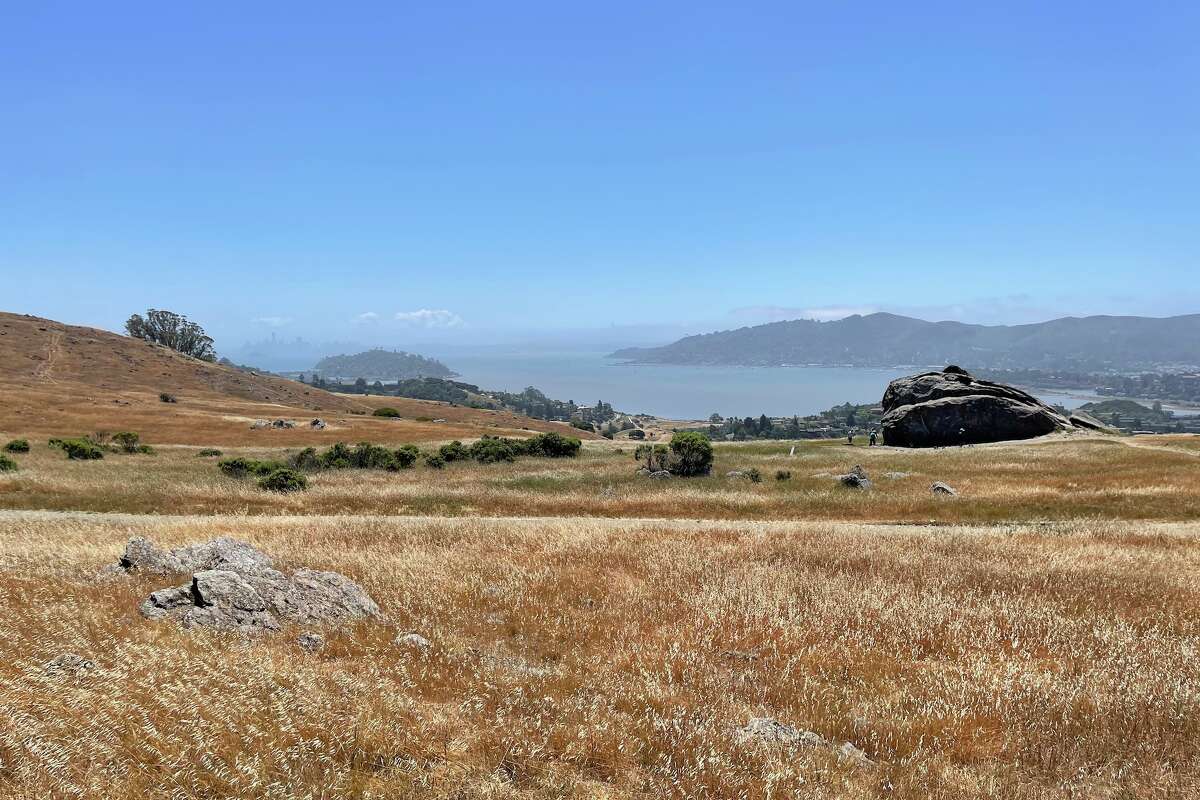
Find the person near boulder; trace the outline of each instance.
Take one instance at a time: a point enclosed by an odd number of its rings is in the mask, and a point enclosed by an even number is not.
[[[872,447],[876,446],[877,442],[877,433],[875,430],[871,430],[869,437],[869,446]]]

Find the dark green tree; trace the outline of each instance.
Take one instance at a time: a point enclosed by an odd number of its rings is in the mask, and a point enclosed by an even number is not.
[[[216,359],[213,341],[198,324],[191,322],[184,316],[165,310],[148,309],[145,317],[138,314],[132,315],[127,321],[125,327],[129,336],[162,345],[188,356],[211,362]]]

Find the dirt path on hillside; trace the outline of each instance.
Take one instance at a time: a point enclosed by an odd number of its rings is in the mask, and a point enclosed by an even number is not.
[[[57,383],[56,379],[52,377],[54,367],[61,353],[61,344],[63,336],[63,331],[53,331],[49,338],[45,360],[38,366],[34,373],[34,378],[43,382],[52,383]]]

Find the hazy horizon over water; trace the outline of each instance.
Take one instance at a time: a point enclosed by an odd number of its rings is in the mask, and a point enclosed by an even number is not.
[[[851,367],[782,367],[631,365],[608,358],[605,353],[556,352],[515,352],[503,353],[445,355],[442,360],[462,377],[458,379],[488,389],[518,392],[532,385],[552,398],[590,405],[601,399],[620,411],[680,419],[704,419],[714,412],[726,416],[806,416],[846,402],[862,404],[879,402],[889,381],[915,371],[912,367],[881,369]],[[1086,401],[1091,392],[1039,392],[1043,401],[1075,407]]]

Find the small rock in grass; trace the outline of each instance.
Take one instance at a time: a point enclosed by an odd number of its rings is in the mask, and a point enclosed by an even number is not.
[[[298,636],[296,641],[299,646],[304,650],[311,653],[319,652],[325,645],[325,637],[319,633],[312,631],[305,631]]]
[[[428,651],[431,647],[431,642],[426,638],[416,632],[411,632],[397,637],[396,643],[402,646],[407,647],[422,652]]]
[[[870,489],[872,484],[865,471],[860,465],[856,465],[849,473],[836,476],[838,481],[843,485],[850,488],[861,489]]]
[[[751,718],[746,726],[735,731],[735,736],[740,743],[754,742],[775,743],[787,746],[805,746],[834,748],[839,758],[865,766],[873,763],[863,751],[849,742],[844,742],[839,745],[812,731],[801,730],[771,718]]]
[[[957,496],[958,492],[954,488],[943,482],[939,481],[932,484],[930,488],[933,494],[939,494],[951,496]]]
[[[73,653],[63,653],[45,664],[45,671],[50,674],[66,674],[75,675],[88,673],[96,668],[95,662]]]

